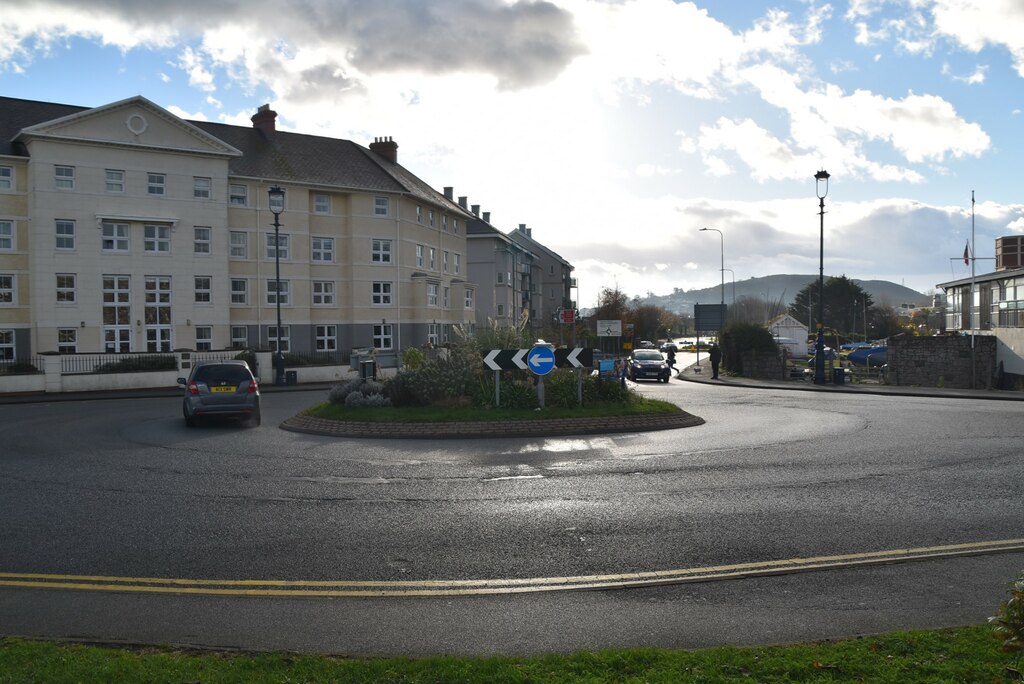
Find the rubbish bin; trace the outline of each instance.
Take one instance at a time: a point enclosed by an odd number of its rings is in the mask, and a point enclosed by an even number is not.
[[[285,371],[285,385],[297,385],[297,371]]]
[[[373,380],[375,376],[376,362],[370,359],[360,361],[360,377],[364,380]]]
[[[845,369],[842,367],[833,368],[833,383],[837,385],[843,384],[845,381]]]

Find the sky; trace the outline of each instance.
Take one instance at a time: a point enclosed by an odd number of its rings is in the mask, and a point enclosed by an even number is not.
[[[827,3],[814,0],[679,2],[660,0],[177,0],[24,0],[0,17],[0,95],[96,107],[140,94],[183,118],[249,126],[257,107],[268,102],[278,114],[278,129],[343,138],[365,145],[385,135],[399,144],[399,162],[438,190],[447,185],[491,215],[491,224],[506,232],[524,223],[536,239],[574,264],[580,308],[595,305],[602,288],[617,288],[631,297],[708,287],[729,281],[782,273],[818,274],[822,239],[824,274],[892,281],[929,295],[936,284],[972,275],[962,256],[971,238],[976,273],[994,270],[995,238],[1024,232],[1024,200],[1017,171],[1024,157],[1024,3],[1019,0],[856,0]],[[816,171],[829,172],[822,232]]]

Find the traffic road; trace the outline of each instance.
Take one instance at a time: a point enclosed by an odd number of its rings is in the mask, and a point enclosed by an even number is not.
[[[1024,490],[1019,404],[1008,402],[826,394],[707,386],[676,381],[642,384],[639,391],[675,402],[707,423],[686,430],[580,438],[435,441],[342,440],[280,431],[275,425],[325,396],[322,391],[266,394],[263,427],[248,430],[230,423],[185,428],[178,399],[114,400],[4,406],[0,416],[4,439],[0,467],[0,626],[8,634],[352,654],[521,653],[633,645],[689,647],[726,643],[768,643],[839,637],[894,629],[979,622],[992,613],[1024,561],[1022,552],[959,556],[948,549],[1023,538]],[[691,573],[747,564],[765,569],[754,577],[676,584]],[[873,565],[874,553],[911,548],[952,556],[892,565]],[[602,592],[559,590],[570,584],[623,584],[653,577],[670,584]],[[802,559],[847,556],[846,568],[812,571]],[[802,573],[779,575],[781,560]]]

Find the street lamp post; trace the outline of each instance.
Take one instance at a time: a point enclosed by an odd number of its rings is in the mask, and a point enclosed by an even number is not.
[[[724,295],[725,289],[724,274],[725,270],[724,265],[724,236],[721,230],[706,227],[700,229],[701,232],[706,231],[711,231],[718,232],[720,236],[721,256],[721,266],[720,270],[721,276],[721,303],[724,308]]]
[[[281,294],[280,261],[279,217],[284,208],[285,192],[278,186],[273,186],[268,190],[269,200],[269,207],[274,217],[275,247],[276,291],[275,295],[276,307],[276,349],[274,357],[275,367],[275,385],[280,386],[284,384],[285,377],[284,356],[281,345],[282,320],[281,315]]]
[[[828,182],[830,175],[827,171],[821,170],[815,174],[816,184],[816,194],[819,199],[820,213],[819,278],[818,296],[819,294],[818,309],[817,333],[815,345],[815,359],[814,384],[825,384],[824,361],[824,336],[823,321],[824,309],[823,286],[823,242],[824,210],[824,200],[828,191]]]
[[[736,299],[735,286],[735,272],[731,269],[726,268],[722,270],[730,272],[732,280],[732,294],[731,301],[733,306],[735,306]]]

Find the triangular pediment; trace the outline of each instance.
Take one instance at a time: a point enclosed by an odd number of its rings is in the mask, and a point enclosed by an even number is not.
[[[164,149],[179,152],[229,157],[241,156],[240,151],[141,96],[132,98],[90,109],[22,129],[17,138],[27,143],[34,139],[45,139],[155,149]]]

